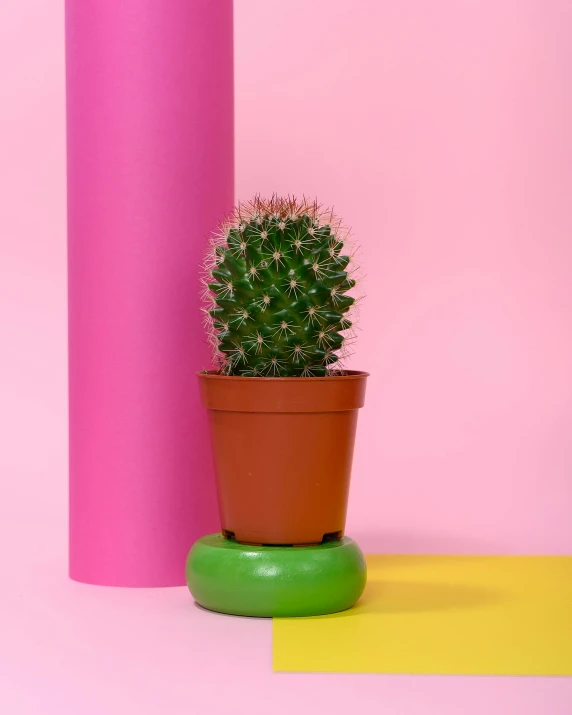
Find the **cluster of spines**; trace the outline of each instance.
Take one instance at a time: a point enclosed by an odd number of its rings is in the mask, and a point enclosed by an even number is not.
[[[218,371],[229,375],[278,377],[283,376],[313,377],[341,373],[341,360],[347,358],[354,335],[350,309],[355,306],[355,298],[347,293],[355,286],[355,272],[347,252],[349,233],[329,210],[324,210],[315,202],[274,196],[270,199],[256,198],[249,202],[239,204],[211,241],[204,268],[205,323]]]

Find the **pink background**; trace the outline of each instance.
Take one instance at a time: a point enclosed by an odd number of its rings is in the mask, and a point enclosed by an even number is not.
[[[572,554],[572,2],[534,0],[358,2],[238,0],[236,17],[237,143],[238,196],[274,191],[318,194],[353,226],[367,274],[359,340],[352,366],[372,372],[366,406],[361,418],[348,526],[369,550],[539,553]]]
[[[350,530],[368,550],[572,553],[572,288],[572,131],[572,4],[566,0],[410,1],[236,0],[237,196],[276,190],[320,195],[353,225],[367,272],[360,341],[353,365],[373,372],[357,450],[349,522]],[[67,493],[63,5],[61,0],[23,0],[1,5],[0,18],[0,514],[1,589],[0,710],[12,713],[164,712],[268,713],[266,698],[277,698],[273,713],[326,710],[335,715],[360,706],[365,712],[410,713],[569,713],[572,702],[571,680],[272,675],[270,671],[270,624],[212,616],[195,609],[185,589],[146,591],[105,590],[67,582]]]

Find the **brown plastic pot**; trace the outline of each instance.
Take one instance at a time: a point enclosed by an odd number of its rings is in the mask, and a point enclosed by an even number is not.
[[[212,373],[199,373],[202,400],[208,411],[222,529],[224,534],[241,542],[253,544],[291,545],[312,544],[343,536],[344,532],[358,410],[364,403],[367,373],[351,371],[342,376],[313,378],[260,378],[225,376]]]

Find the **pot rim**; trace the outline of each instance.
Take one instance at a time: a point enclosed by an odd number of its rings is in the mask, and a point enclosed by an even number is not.
[[[214,371],[200,371],[195,374],[200,378],[230,381],[245,381],[254,383],[259,382],[300,382],[300,381],[312,383],[323,381],[349,381],[371,376],[369,372],[354,370],[346,370],[343,375],[318,376],[312,377],[288,376],[282,377],[268,376],[252,377],[236,375],[224,375]]]

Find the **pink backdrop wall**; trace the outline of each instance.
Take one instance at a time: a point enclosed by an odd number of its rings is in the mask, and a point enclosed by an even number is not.
[[[572,90],[572,3],[512,0],[416,2],[355,2],[323,0],[250,0],[236,3],[237,195],[243,198],[258,190],[318,194],[353,225],[367,272],[359,343],[352,366],[372,371],[355,460],[349,526],[367,548],[392,551],[443,551],[572,553]]]
[[[236,4],[237,196],[246,197],[256,191],[294,191],[320,195],[352,223],[364,257],[367,278],[360,341],[353,365],[372,370],[368,404],[362,415],[349,520],[350,529],[369,549],[435,551],[572,552],[572,291],[569,284],[572,265],[572,85],[571,2],[547,2],[333,2],[329,0],[238,0]],[[40,536],[53,560],[66,551],[66,502],[67,498],[64,111],[63,11],[45,0],[6,5],[0,28],[0,396],[0,526],[4,543],[17,541],[23,553],[34,553]]]

